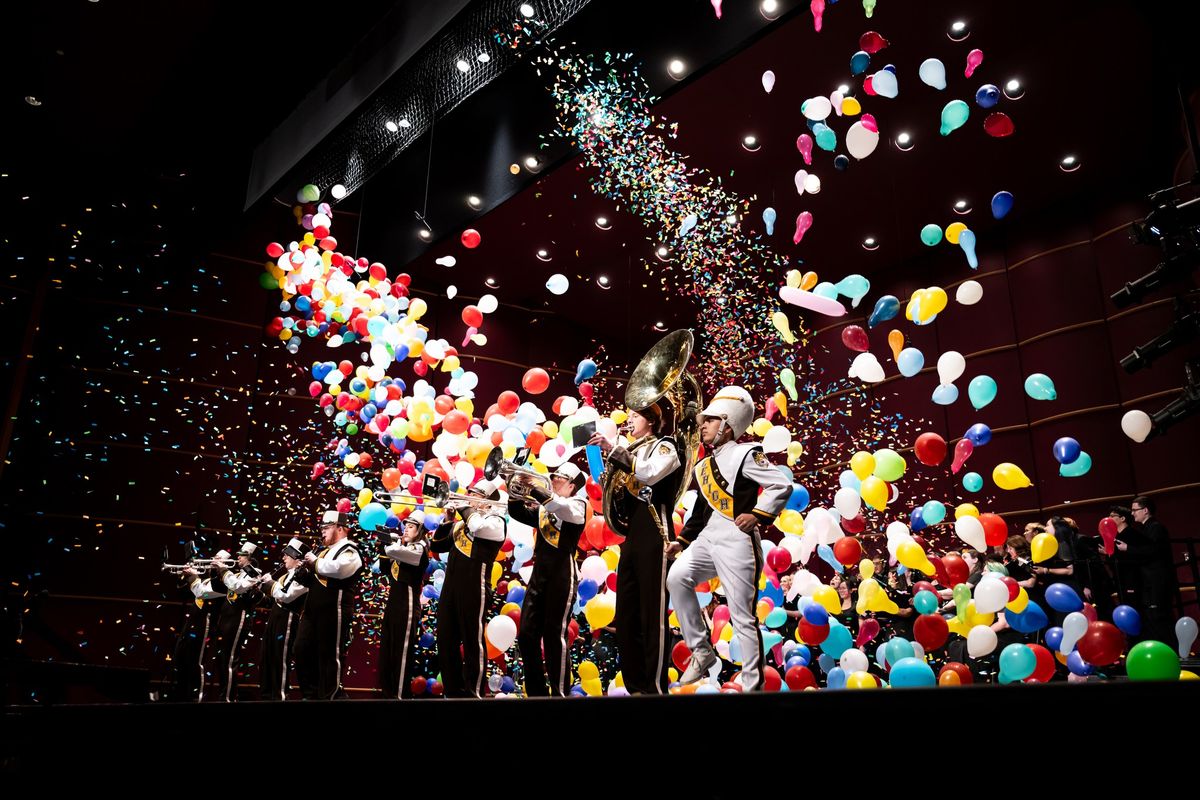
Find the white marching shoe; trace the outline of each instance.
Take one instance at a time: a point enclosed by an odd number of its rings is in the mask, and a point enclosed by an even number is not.
[[[687,668],[679,680],[681,685],[688,685],[709,677],[709,673],[718,661],[716,654],[711,651],[693,653],[691,657]]]

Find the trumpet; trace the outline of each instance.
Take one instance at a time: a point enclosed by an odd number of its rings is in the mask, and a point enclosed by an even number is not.
[[[189,569],[199,572],[207,571],[214,566],[214,559],[194,558],[183,564],[162,564],[162,570],[170,573],[179,574]],[[233,568],[237,563],[235,559],[223,559],[217,560],[217,565],[227,568]]]
[[[494,480],[498,478],[504,482],[511,497],[523,500],[530,499],[532,491],[536,488],[547,494],[552,493],[552,485],[548,477],[532,470],[520,467],[504,458],[502,448],[496,446],[489,455],[483,469],[486,480]]]

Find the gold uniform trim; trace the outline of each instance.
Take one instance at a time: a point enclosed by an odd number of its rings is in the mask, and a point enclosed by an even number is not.
[[[734,513],[734,498],[726,489],[723,481],[716,472],[714,460],[711,456],[702,460],[695,470],[700,494],[714,511],[732,521]]]

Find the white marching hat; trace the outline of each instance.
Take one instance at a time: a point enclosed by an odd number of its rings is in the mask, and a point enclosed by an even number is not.
[[[724,420],[732,432],[734,440],[741,436],[749,428],[754,416],[754,402],[748,391],[739,386],[729,386],[723,388],[714,396],[705,409],[700,412],[700,416],[718,417]]]
[[[419,527],[423,527],[425,519],[425,515],[423,511],[417,510],[409,514],[402,522],[405,524],[413,524]]]
[[[257,551],[258,547],[256,544],[249,542],[244,542],[238,552],[238,555],[252,556]]]

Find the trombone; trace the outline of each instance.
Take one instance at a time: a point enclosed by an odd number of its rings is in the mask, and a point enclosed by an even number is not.
[[[481,511],[491,510],[502,512],[507,511],[507,502],[500,500],[490,500],[469,495],[450,492],[448,483],[433,475],[426,475],[423,487],[423,498],[419,499],[407,494],[388,492],[374,493],[374,497],[386,502],[401,505],[422,505],[427,503],[446,510],[455,510],[466,507]]]
[[[497,446],[490,452],[483,469],[486,480],[494,480],[498,478],[504,482],[511,497],[522,500],[531,499],[531,491],[537,487],[548,494],[552,494],[552,484],[548,477],[537,472],[517,465],[505,459],[502,448]]]

